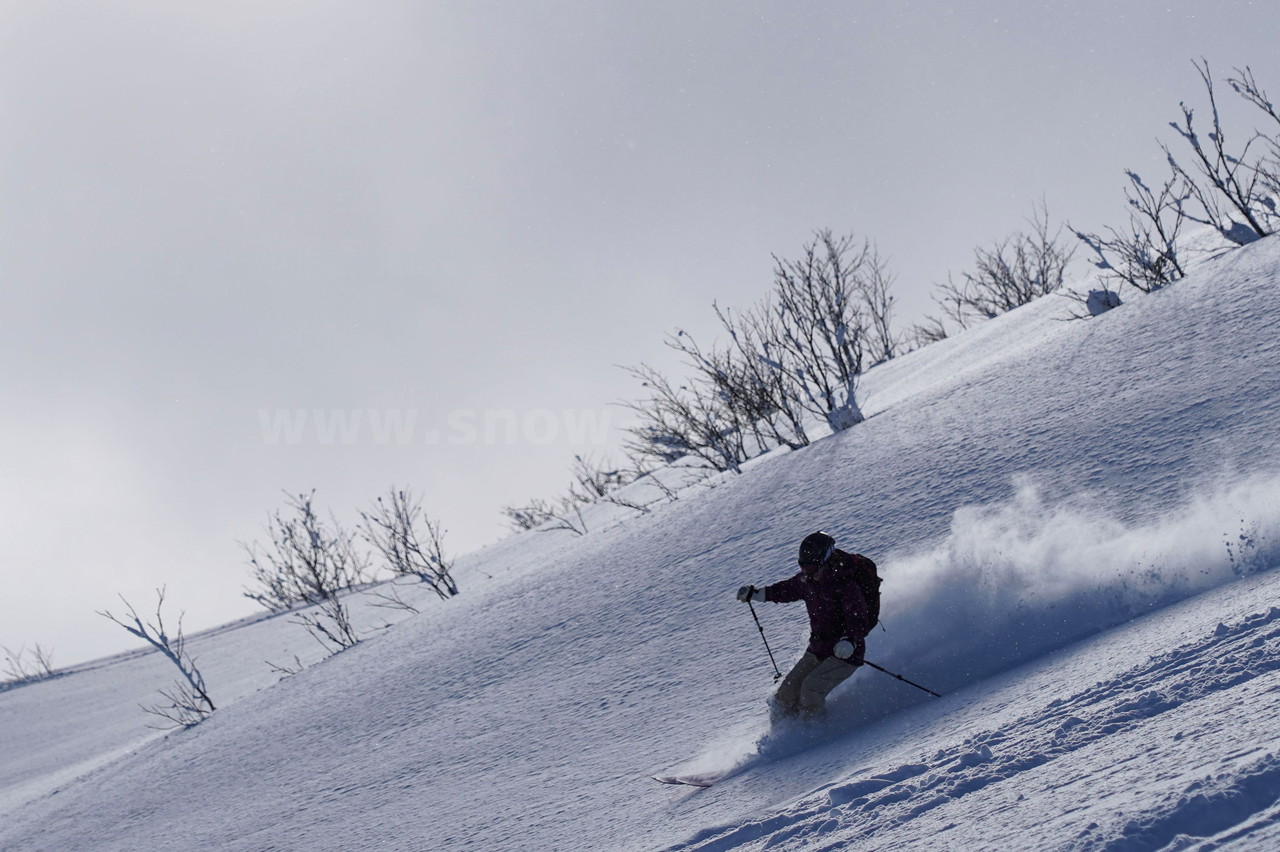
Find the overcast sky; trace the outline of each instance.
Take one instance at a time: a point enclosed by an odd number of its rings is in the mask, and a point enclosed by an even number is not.
[[[821,226],[874,239],[895,270],[902,328],[928,310],[931,285],[968,264],[974,247],[1018,229],[1041,196],[1056,219],[1095,229],[1123,217],[1124,168],[1161,173],[1158,144],[1182,100],[1202,97],[1191,58],[1205,56],[1220,74],[1250,63],[1265,87],[1280,93],[1280,5],[1267,2],[794,2],[389,2],[0,2],[0,645],[53,648],[55,664],[79,662],[135,643],[93,611],[118,605],[117,592],[145,608],[161,584],[195,630],[255,611],[240,594],[248,576],[238,542],[257,539],[283,491],[317,490],[318,502],[347,518],[392,484],[414,488],[461,552],[503,536],[502,505],[562,490],[573,453],[617,444],[625,413],[610,404],[637,393],[617,364],[671,363],[660,341],[676,325],[712,337],[711,302],[749,306],[769,289],[773,253],[791,255]],[[327,440],[330,411],[349,418]]]

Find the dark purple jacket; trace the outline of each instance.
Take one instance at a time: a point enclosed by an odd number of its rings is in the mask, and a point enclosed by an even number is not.
[[[803,569],[791,578],[765,587],[765,601],[783,603],[804,600],[810,620],[811,634],[807,650],[820,659],[832,656],[835,644],[842,638],[847,638],[855,644],[855,652],[849,661],[857,666],[861,664],[865,650],[865,637],[871,626],[866,601],[854,575],[857,568],[852,555],[837,549],[824,567],[812,572]]]

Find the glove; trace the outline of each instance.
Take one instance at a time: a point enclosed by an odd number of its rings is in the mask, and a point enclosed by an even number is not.
[[[761,601],[765,601],[765,591],[762,589],[758,589],[752,585],[740,587],[736,597],[740,602]]]
[[[856,644],[847,638],[842,638],[834,645],[833,655],[842,660],[849,660],[854,654],[856,650]]]

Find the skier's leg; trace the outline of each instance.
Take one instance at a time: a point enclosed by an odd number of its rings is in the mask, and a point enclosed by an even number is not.
[[[784,678],[773,699],[773,708],[783,715],[795,715],[799,713],[801,708],[801,692],[802,686],[811,673],[820,664],[818,658],[813,654],[806,652],[796,663]]]
[[[806,718],[821,718],[825,713],[825,698],[832,690],[855,672],[857,667],[850,663],[835,657],[827,657],[812,667],[802,681],[798,693],[798,704],[801,715]]]

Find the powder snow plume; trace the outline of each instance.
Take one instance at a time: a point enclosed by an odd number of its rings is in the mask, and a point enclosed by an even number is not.
[[[889,555],[882,564],[883,626],[869,636],[868,658],[944,693],[1237,578],[1280,565],[1280,474],[1260,474],[1200,494],[1173,511],[1145,522],[1124,523],[1082,496],[1047,506],[1032,478],[1016,479],[1014,497],[1004,502],[958,508],[945,539],[923,552]],[[860,689],[856,698],[846,695],[840,709],[867,720],[921,699],[924,694],[905,688],[884,689],[879,681],[875,689]],[[884,678],[880,673],[862,671],[858,678]]]

